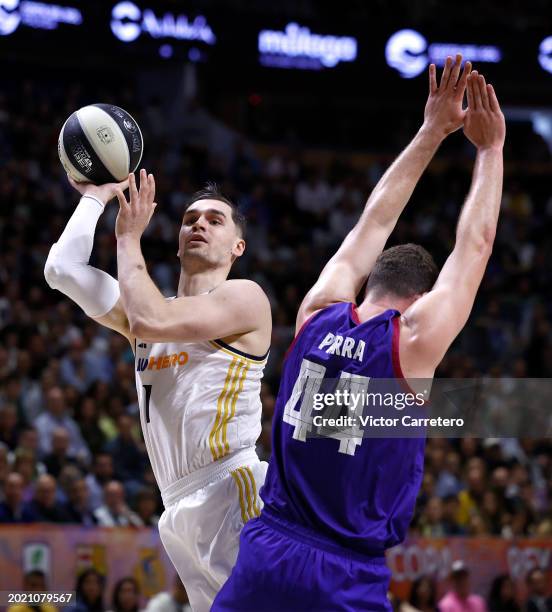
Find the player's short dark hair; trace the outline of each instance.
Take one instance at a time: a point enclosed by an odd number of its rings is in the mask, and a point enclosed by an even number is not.
[[[207,183],[205,188],[194,193],[185,206],[184,212],[194,203],[200,200],[208,199],[221,201],[226,204],[231,208],[233,221],[238,229],[240,237],[245,238],[247,223],[246,217],[240,212],[238,205],[221,193],[216,183]]]
[[[418,245],[409,243],[392,247],[383,251],[377,259],[373,269],[369,276],[366,291],[374,293],[376,297],[382,295],[391,294],[400,298],[410,298],[414,296],[431,290],[438,276],[438,269],[432,257],[427,250]]]

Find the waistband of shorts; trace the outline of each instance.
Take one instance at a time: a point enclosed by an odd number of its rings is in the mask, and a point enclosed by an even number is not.
[[[386,565],[385,553],[382,551],[372,553],[366,552],[367,553],[357,551],[339,544],[330,538],[295,522],[288,521],[272,511],[265,506],[258,518],[268,526],[295,540],[336,555],[377,565]]]
[[[244,449],[238,450],[224,458],[213,462],[175,481],[161,491],[161,496],[165,508],[173,504],[181,498],[191,494],[213,482],[223,478],[239,467],[259,463],[260,461],[254,448],[250,447]]]

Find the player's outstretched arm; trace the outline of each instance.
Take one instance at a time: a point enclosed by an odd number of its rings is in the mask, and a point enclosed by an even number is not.
[[[439,85],[437,81],[435,64],[429,67],[429,96],[425,108],[423,125],[411,142],[385,173],[370,195],[360,219],[348,235],[337,252],[324,268],[317,282],[305,298],[298,314],[297,327],[313,312],[338,301],[354,301],[385,245],[421,176],[446,136],[462,126],[465,114],[462,105],[468,75],[472,67],[467,61],[461,75],[462,56],[458,55],[455,62],[449,57],[446,62]]]
[[[505,137],[505,121],[492,86],[486,84],[483,76],[474,71],[467,80],[468,108],[464,126],[464,134],[478,148],[470,192],[463,207],[458,223],[454,250],[448,258],[432,290],[415,302],[403,315],[401,322],[401,344],[400,355],[403,368],[407,377],[431,377],[448,349],[467,321],[491,253],[496,232],[501,200],[503,176],[503,148]]]
[[[128,317],[131,333],[136,337],[150,342],[179,341],[187,342],[228,338],[260,331],[259,338],[254,339],[250,352],[261,355],[267,350],[270,338],[271,322],[270,303],[259,285],[249,280],[236,280],[226,281],[207,295],[187,296],[167,301],[155,285],[148,273],[140,246],[140,238],[156,207],[154,178],[142,169],[140,179],[140,191],[137,190],[134,175],[130,175],[130,204],[120,189],[117,193],[120,209],[116,225],[119,279],[122,300]]]
[[[115,197],[115,189],[127,189],[127,181],[117,184],[110,184],[95,186],[89,183],[77,183],[70,179],[72,186],[83,196],[58,241],[52,246],[45,265],[44,274],[49,286],[62,292],[83,309],[86,314],[100,323],[123,334],[132,343],[128,321],[122,304],[118,282],[108,274],[88,264],[93,245],[95,228],[107,202]]]

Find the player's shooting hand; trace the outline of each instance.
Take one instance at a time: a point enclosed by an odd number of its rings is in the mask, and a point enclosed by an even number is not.
[[[67,174],[68,180],[72,187],[78,191],[82,196],[87,195],[93,196],[101,201],[105,205],[111,200],[116,197],[117,190],[125,191],[128,187],[128,178],[119,183],[109,183],[102,185],[95,185],[89,182],[76,182]]]
[[[115,232],[118,239],[124,235],[133,236],[139,240],[149,222],[157,205],[154,201],[155,197],[155,181],[152,174],[148,174],[143,168],[140,172],[140,189],[138,190],[134,173],[129,174],[129,182],[130,204],[126,199],[122,190],[117,188],[116,193],[120,207],[116,222]]]
[[[506,130],[504,117],[492,85],[486,84],[484,76],[474,71],[468,76],[467,88],[468,108],[464,123],[464,135],[479,149],[491,148],[502,149],[504,143]]]
[[[436,67],[433,63],[429,67],[429,94],[424,113],[424,128],[430,131],[441,138],[445,138],[449,134],[457,130],[463,125],[465,114],[462,105],[467,82],[467,78],[471,70],[471,63],[467,61],[461,74],[462,55],[458,54],[454,63],[451,57],[447,57],[439,85],[437,84]]]

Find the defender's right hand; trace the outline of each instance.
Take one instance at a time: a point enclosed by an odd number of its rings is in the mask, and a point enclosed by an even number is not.
[[[492,85],[486,84],[484,76],[474,71],[468,77],[467,89],[468,107],[464,123],[464,135],[479,149],[502,149],[505,139],[506,130],[504,117]]]
[[[75,188],[82,196],[87,195],[93,196],[99,200],[105,205],[116,196],[118,189],[123,191],[127,189],[129,183],[128,178],[119,183],[109,183],[102,185],[97,185],[87,182],[76,182],[67,174],[69,182],[73,188]]]

